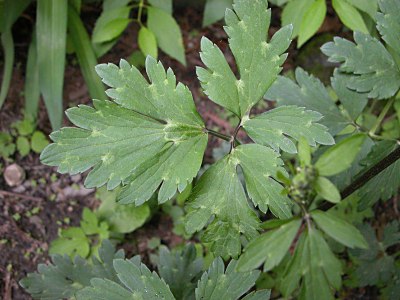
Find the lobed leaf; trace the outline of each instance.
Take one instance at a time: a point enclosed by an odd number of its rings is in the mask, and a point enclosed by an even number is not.
[[[250,2],[243,0],[236,0],[233,5],[233,10],[227,9],[225,17],[226,25],[225,30],[229,37],[229,46],[235,58],[241,79],[236,78],[225,59],[220,49],[206,38],[202,39],[201,47],[202,51],[201,58],[207,69],[197,67],[197,75],[205,92],[211,100],[229,110],[241,118],[249,113],[253,105],[257,103],[275,80],[281,70],[281,66],[288,55],[284,54],[290,43],[292,27],[287,26],[279,30],[268,43],[267,37],[271,16],[271,11],[267,9],[267,3],[263,0],[255,0]]]
[[[159,202],[165,202],[175,194],[176,190],[183,191],[196,175],[200,167],[208,136],[203,129],[203,122],[196,110],[189,90],[181,84],[176,85],[175,76],[170,69],[166,72],[161,64],[149,57],[145,64],[151,84],[147,82],[137,69],[122,60],[119,68],[112,64],[97,66],[96,70],[103,79],[103,82],[112,87],[106,93],[116,102],[94,100],[94,108],[82,105],[67,111],[68,118],[79,128],[64,128],[50,135],[54,142],[43,151],[41,157],[43,163],[58,167],[59,172],[75,174],[93,168],[86,179],[85,184],[89,187],[99,187],[107,183],[107,189],[113,189],[122,182],[126,185],[119,198],[122,204],[135,203],[139,205],[148,200],[160,185]]]
[[[360,93],[367,93],[369,98],[384,99],[392,96],[400,89],[400,71],[393,58],[380,41],[370,35],[359,32],[354,32],[354,43],[343,38],[335,37],[334,42],[330,42],[322,46],[321,50],[325,55],[329,56],[329,62],[342,63],[339,70],[343,72],[351,75],[347,83],[347,87]]]
[[[280,76],[278,78],[265,95],[265,99],[276,100],[279,105],[296,105],[312,111],[319,112],[323,117],[320,123],[329,128],[329,132],[333,135],[337,134],[349,124],[349,120],[344,117],[329,95],[327,90],[320,80],[309,74],[300,68],[296,68],[295,75],[297,83],[286,77]]]
[[[326,127],[317,123],[322,117],[321,113],[307,110],[301,107],[293,106],[283,106],[273,109],[253,118],[243,121],[243,127],[252,139],[257,143],[269,146],[279,152],[279,148],[286,152],[293,153],[297,152],[296,146],[289,137],[298,140],[303,136],[311,146],[316,146],[316,142],[321,144],[330,145],[334,144],[334,140],[328,132]]]
[[[238,299],[250,289],[255,283],[260,273],[258,270],[249,272],[235,272],[237,261],[232,260],[226,268],[226,271],[222,258],[216,258],[213,262],[208,271],[203,274],[199,282],[195,292],[196,300],[206,299],[209,300],[230,299],[234,300]]]
[[[400,21],[398,17],[400,12],[400,5],[399,1],[395,0],[379,0],[379,7],[381,12],[377,13],[376,17],[377,23],[377,28],[385,42],[396,51],[397,54],[400,55]]]

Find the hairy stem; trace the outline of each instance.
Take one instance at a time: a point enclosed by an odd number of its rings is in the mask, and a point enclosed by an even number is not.
[[[359,189],[363,186],[369,181],[388,167],[397,161],[400,157],[400,147],[396,149],[380,161],[370,168],[353,182],[342,191],[341,194],[342,199],[343,199],[349,196],[354,192]],[[328,210],[335,205],[328,202],[326,202],[319,208],[323,210]]]

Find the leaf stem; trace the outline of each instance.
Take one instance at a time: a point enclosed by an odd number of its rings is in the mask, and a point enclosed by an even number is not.
[[[369,132],[369,134],[371,137],[375,137],[375,134],[376,132],[379,128],[386,115],[393,104],[395,99],[395,97],[392,97],[385,105],[383,109],[379,115],[373,127]]]
[[[144,26],[143,25],[141,21],[143,8],[144,6],[144,0],[140,0],[139,4],[138,5],[139,9],[138,10],[138,15],[136,19],[137,21],[140,25],[140,26]]]
[[[213,130],[206,128],[207,133],[208,133],[214,136],[222,139],[229,142],[231,141],[231,137],[227,135],[223,134]]]
[[[363,186],[373,178],[394,163],[400,158],[400,147],[396,149],[365,172],[354,181],[341,192],[341,198],[344,199]],[[326,202],[319,208],[323,210],[328,210],[335,205],[328,202]]]

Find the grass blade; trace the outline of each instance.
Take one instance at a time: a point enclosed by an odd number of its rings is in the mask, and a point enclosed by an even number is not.
[[[67,0],[37,0],[37,47],[40,90],[43,96],[53,130],[60,128],[62,122],[63,110],[63,90],[66,48],[67,12],[68,8],[68,4]]]
[[[32,119],[36,119],[38,109],[38,105],[40,97],[39,78],[39,74],[37,62],[37,51],[36,34],[36,30],[34,30],[31,43],[30,44],[28,52],[25,81],[24,91],[25,99],[25,116]]]
[[[95,71],[95,67],[97,64],[96,56],[93,49],[90,41],[89,36],[79,16],[74,7],[70,5],[68,11],[68,28],[70,35],[71,40],[80,65],[81,66],[81,70],[85,80],[91,97],[95,99],[107,99],[105,92],[104,86],[100,78]]]

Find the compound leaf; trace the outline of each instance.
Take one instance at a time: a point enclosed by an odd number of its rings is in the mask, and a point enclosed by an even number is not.
[[[225,29],[229,37],[229,44],[239,70],[240,79],[236,78],[219,49],[207,39],[202,39],[202,49],[201,58],[208,69],[197,67],[197,74],[204,90],[210,99],[231,111],[241,118],[249,113],[252,106],[260,100],[268,88],[275,80],[281,70],[281,66],[288,55],[284,54],[290,43],[292,27],[287,26],[278,31],[268,43],[266,39],[271,17],[271,11],[267,9],[267,1],[259,0],[250,1],[238,0],[233,3],[234,10],[227,9],[225,19],[227,25]]]
[[[258,268],[265,260],[264,268],[264,272],[267,272],[279,264],[288,251],[298,231],[302,221],[298,219],[284,224],[277,229],[269,231],[253,240],[246,246],[245,251],[238,261],[237,269],[240,271],[247,271]]]
[[[296,68],[295,75],[297,83],[286,77],[280,76],[278,78],[265,95],[265,99],[276,100],[279,105],[295,105],[304,107],[308,110],[316,111],[323,115],[323,117],[320,123],[328,127],[331,134],[335,135],[347,126],[349,122],[342,114],[329,95],[327,90],[320,80],[309,74],[300,68]]]
[[[291,153],[297,153],[296,145],[288,137],[298,140],[303,136],[311,146],[316,146],[316,142],[321,144],[330,145],[334,144],[334,139],[327,131],[329,130],[324,126],[317,123],[322,117],[321,113],[307,110],[301,107],[293,106],[283,106],[273,109],[253,118],[243,121],[243,127],[252,139],[257,143],[271,146],[275,151],[281,150]]]
[[[80,290],[77,294],[77,300],[88,300],[92,299],[107,300],[143,299],[156,299],[175,300],[167,284],[154,272],[152,273],[144,264],[140,263],[140,260],[135,257],[131,260],[117,259],[113,261],[114,268],[119,280],[119,282],[112,281],[108,279],[98,278],[91,279],[91,286]]]
[[[207,300],[230,299],[234,300],[238,299],[252,287],[259,276],[260,271],[240,272],[236,272],[235,270],[237,263],[236,261],[232,260],[227,267],[226,270],[222,259],[217,257],[213,262],[208,271],[203,274],[199,282],[195,292],[196,300]]]
[[[202,273],[203,261],[201,258],[197,258],[196,253],[196,247],[192,244],[187,244],[183,250],[175,253],[172,253],[164,246],[160,248],[158,267],[159,274],[163,278],[170,288],[176,299],[194,299],[195,289]]]
[[[321,230],[323,230],[325,233],[344,245],[351,248],[367,248],[368,245],[361,233],[351,224],[329,213],[325,213],[317,210],[312,212],[311,215],[313,219]]]
[[[400,21],[398,17],[400,12],[400,5],[399,1],[395,0],[379,0],[379,6],[382,13],[377,13],[376,17],[377,19],[377,28],[385,42],[389,45],[400,55]]]
[[[69,256],[52,255],[52,264],[48,265],[40,264],[38,267],[38,273],[29,273],[26,278],[20,281],[21,286],[36,299],[60,299],[71,298],[81,289],[90,285],[90,279],[94,277],[106,278],[115,281],[119,281],[113,269],[112,264],[113,259],[125,257],[123,251],[115,252],[115,247],[106,239],[99,250],[99,259],[92,257],[93,265],[77,255],[73,261]]]
[[[329,56],[329,62],[342,63],[338,70],[351,74],[346,87],[361,93],[367,93],[369,98],[383,99],[391,97],[397,92],[400,87],[400,72],[393,58],[380,41],[370,35],[359,32],[354,32],[354,43],[343,38],[335,37],[334,41],[323,45],[321,49],[324,54]]]
[[[170,69],[166,72],[161,64],[148,56],[146,67],[151,84],[147,82],[137,69],[122,60],[119,68],[112,64],[98,65],[96,69],[105,84],[113,87],[106,92],[115,102],[94,100],[94,108],[83,105],[67,110],[68,118],[79,128],[64,128],[50,135],[54,142],[43,151],[41,157],[43,163],[59,167],[59,172],[75,174],[93,168],[86,179],[85,184],[89,187],[98,187],[107,183],[107,189],[113,189],[123,181],[126,187],[120,196],[121,202],[139,205],[148,200],[160,185],[159,201],[164,202],[174,195],[178,187],[181,192],[197,173],[200,167],[208,136],[203,129],[203,122],[196,110],[189,90],[182,84],[176,85],[176,78]],[[143,187],[142,182],[148,182]]]
[[[187,207],[189,211],[185,222],[186,230],[191,233],[201,230],[214,215],[215,219],[208,227],[202,238],[203,242],[208,242],[212,243],[211,249],[223,257],[231,256],[235,257],[239,254],[241,249],[240,234],[244,234],[248,240],[257,235],[258,219],[248,204],[245,192],[237,173],[237,167],[241,166],[244,174],[247,191],[254,204],[264,211],[269,207],[274,214],[282,218],[287,218],[291,216],[290,203],[288,198],[280,194],[283,187],[272,179],[279,172],[286,173],[282,166],[283,162],[278,158],[278,154],[271,149],[257,144],[239,145],[229,154],[212,166],[204,173],[195,187],[188,201]]]

